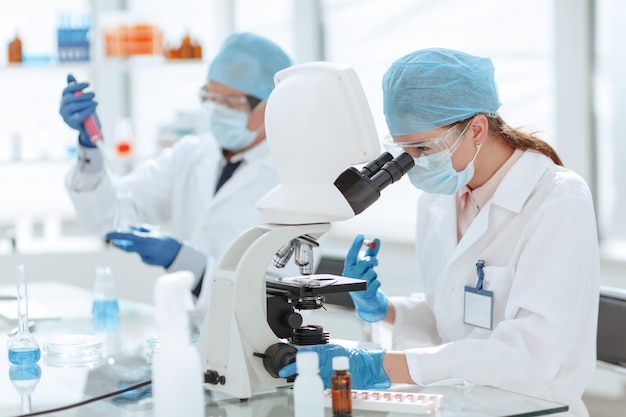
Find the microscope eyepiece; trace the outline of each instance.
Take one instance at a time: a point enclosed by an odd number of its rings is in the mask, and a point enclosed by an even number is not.
[[[389,153],[385,152],[373,161],[369,163],[360,171],[353,167],[346,169],[337,179],[334,184],[348,201],[355,214],[359,214],[376,201],[380,196],[380,192],[389,185],[397,181],[414,166],[414,159],[407,153],[403,153],[393,159]]]
[[[414,166],[414,159],[407,153],[401,153],[399,156],[388,161],[384,165],[375,175],[371,177],[372,182],[374,182],[379,190],[383,189],[387,186],[397,181]]]
[[[360,172],[361,174],[370,178],[380,170],[387,163],[393,159],[393,157],[390,153],[386,152],[379,156],[379,157],[363,166]]]

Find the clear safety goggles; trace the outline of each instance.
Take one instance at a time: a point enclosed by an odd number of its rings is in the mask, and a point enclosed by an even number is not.
[[[458,147],[471,121],[464,124],[457,124],[448,129],[436,137],[413,142],[396,141],[391,135],[387,135],[382,142],[384,147],[392,156],[396,157],[405,152],[412,156],[415,160],[416,159],[449,151],[445,153],[451,155]]]
[[[200,100],[203,105],[212,104],[217,104],[233,109],[241,111],[247,112],[251,111],[251,106],[247,96],[243,96],[225,95],[214,93],[206,90],[205,88],[201,88],[199,92],[199,96]]]

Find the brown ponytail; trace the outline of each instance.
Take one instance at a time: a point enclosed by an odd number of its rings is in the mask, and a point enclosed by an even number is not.
[[[536,132],[526,132],[510,127],[504,122],[500,116],[495,117],[487,117],[490,131],[502,137],[506,143],[515,149],[530,150],[535,150],[549,157],[558,165],[563,166],[563,164],[560,158],[556,152],[548,143],[536,136]]]

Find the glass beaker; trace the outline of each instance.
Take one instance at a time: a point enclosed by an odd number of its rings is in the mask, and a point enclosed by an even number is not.
[[[8,358],[11,363],[17,365],[24,365],[37,363],[41,356],[40,348],[35,339],[29,331],[28,322],[28,297],[26,271],[24,265],[17,265],[17,271],[18,275],[17,294],[18,318],[18,333],[8,339]]]
[[[116,232],[132,232],[132,227],[138,225],[138,216],[134,201],[131,192],[123,187],[117,192],[116,197],[114,217],[114,223],[113,227]],[[133,241],[122,239],[115,239],[114,244],[119,247],[125,248],[131,245]]]

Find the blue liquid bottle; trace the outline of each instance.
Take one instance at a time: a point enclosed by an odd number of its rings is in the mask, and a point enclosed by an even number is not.
[[[24,265],[17,265],[18,277],[17,294],[18,316],[18,333],[8,339],[8,358],[11,363],[15,365],[27,365],[37,363],[41,357],[41,352],[39,346],[29,330],[28,325],[28,298],[26,272]]]
[[[96,331],[115,331],[119,326],[119,308],[115,288],[115,284],[112,277],[111,269],[108,267],[97,267],[96,272],[96,279],[92,307],[92,323]]]

